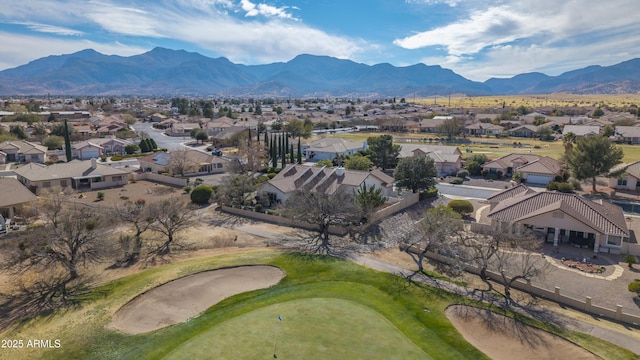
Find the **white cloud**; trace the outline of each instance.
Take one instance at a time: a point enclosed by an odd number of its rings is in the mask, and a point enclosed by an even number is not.
[[[599,0],[572,0],[568,1],[546,0],[515,0],[507,1],[459,3],[469,10],[458,19],[447,24],[395,40],[394,44],[405,49],[424,51],[438,49],[446,54],[437,58],[431,57],[424,60],[440,60],[439,64],[448,65],[455,71],[471,79],[482,80],[492,76],[511,76],[520,72],[539,71],[554,74],[592,64],[610,65],[640,54],[636,49],[640,43],[640,23],[627,13],[638,5],[636,0],[618,0],[614,2],[603,2]],[[411,0],[415,2],[432,3],[439,0]]]
[[[79,36],[84,35],[84,32],[68,28],[51,25],[27,22],[21,23],[16,22],[15,24],[23,25],[34,31],[45,33],[49,33],[58,35],[71,36]]]
[[[267,17],[273,17],[287,19],[293,19],[292,15],[285,10],[289,7],[282,7],[278,8],[264,3],[255,4],[248,0],[240,0],[242,9],[246,12],[245,16],[250,17],[261,15]]]

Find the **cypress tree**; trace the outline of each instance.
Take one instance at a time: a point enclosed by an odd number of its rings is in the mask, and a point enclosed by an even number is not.
[[[289,137],[290,137],[289,133],[286,133],[285,136],[285,148],[284,146],[285,152],[288,148],[289,150]]]
[[[274,139],[272,136],[271,142],[273,146],[272,147],[271,158],[272,156],[272,167],[275,168],[277,167],[277,149],[274,143]]]
[[[72,153],[70,139],[67,121],[65,118],[64,125],[64,131],[65,151],[66,157],[68,162],[72,160]]]
[[[298,152],[297,156],[297,160],[298,164],[302,164],[302,158],[301,145],[300,138],[298,138],[297,150]]]
[[[153,138],[149,138],[147,139],[150,147],[150,150],[148,151],[152,151],[158,148],[158,147],[154,139]]]
[[[289,162],[292,164],[294,164],[294,150],[293,145],[290,145],[290,151]]]

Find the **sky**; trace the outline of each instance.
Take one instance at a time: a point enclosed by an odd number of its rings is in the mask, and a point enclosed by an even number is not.
[[[16,67],[45,56],[67,54],[90,48],[107,55],[129,56],[143,53],[157,47],[196,52],[213,58],[224,57],[235,63],[250,65],[289,61],[299,54],[325,55],[371,65],[382,63],[403,66],[418,64],[439,65],[472,80],[483,81],[492,77],[506,78],[520,73],[537,72],[554,75],[592,65],[611,65],[640,56],[640,2],[634,0],[313,0],[4,0],[0,12],[0,70]]]

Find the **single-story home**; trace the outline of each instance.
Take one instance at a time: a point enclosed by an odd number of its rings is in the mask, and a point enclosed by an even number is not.
[[[174,151],[169,153],[163,152],[158,152],[138,158],[141,170],[146,172],[163,173],[168,173],[174,175],[194,176],[198,175],[224,173],[228,168],[230,161],[224,158],[195,150],[185,150],[181,151]]]
[[[107,155],[120,155],[125,154],[125,146],[133,143],[128,141],[116,138],[115,136],[111,135],[110,137],[91,139],[72,144],[73,153],[73,157],[82,160],[89,160],[93,158],[98,158],[104,154]]]
[[[609,176],[609,187],[615,189],[627,190],[636,191],[640,191],[640,160],[632,163],[626,163],[620,164],[611,169],[610,174],[615,174],[618,176]]]
[[[534,125],[523,125],[516,127],[509,130],[508,131],[509,136],[514,137],[516,137],[533,138],[537,136],[537,131],[538,127]]]
[[[552,181],[556,176],[561,174],[563,167],[561,162],[549,157],[530,154],[509,154],[488,162],[482,165],[482,169],[487,171],[488,173],[501,174],[504,176],[510,177],[517,172],[521,174],[521,179],[528,183],[545,185]]]
[[[19,140],[15,141],[5,141],[0,144],[0,163],[19,162],[21,163],[26,162],[31,162],[42,163],[46,162],[47,158],[46,153],[48,149],[44,146],[36,144],[23,140]]]
[[[12,219],[17,209],[26,204],[36,201],[37,197],[15,178],[5,177],[7,178],[0,178],[0,187],[2,195],[0,198],[0,214],[6,219]]]
[[[579,137],[586,137],[591,136],[600,135],[601,126],[592,125],[565,125],[562,134],[563,136],[570,132]]]
[[[492,136],[500,134],[504,131],[504,127],[490,123],[485,123],[477,122],[464,127],[464,131],[469,135],[476,136],[487,135]]]
[[[366,171],[347,170],[341,167],[311,167],[303,165],[290,164],[280,171],[276,176],[264,183],[258,191],[258,196],[262,199],[266,199],[270,203],[284,202],[297,190],[301,190],[331,194],[341,191],[354,191],[363,184],[369,187],[373,185],[383,190],[381,194],[389,198],[399,196],[393,189],[394,178],[378,170]]]
[[[192,130],[201,128],[200,123],[173,123],[164,133],[169,136],[190,136]]]
[[[113,167],[98,163],[96,159],[88,161],[83,161],[75,160],[65,163],[58,163],[48,166],[35,163],[30,163],[22,166],[15,170],[18,180],[36,194],[38,194],[43,190],[58,187],[70,187],[77,190],[93,190],[113,187],[122,186],[128,183],[129,172]]]
[[[462,161],[461,152],[457,146],[435,145],[425,145],[401,144],[401,148],[399,158],[425,155],[433,159],[437,170],[438,176],[443,176],[456,175],[456,173],[462,169]]]
[[[629,237],[629,233],[623,212],[620,207],[602,200],[593,201],[573,193],[549,192],[531,192],[520,189],[518,194],[512,194],[501,201],[487,215],[494,227],[499,230],[514,233],[526,228],[544,236],[545,240],[552,243],[556,246],[563,244],[569,244],[593,249],[594,253],[604,252],[620,253],[624,240]],[[491,196],[495,198],[514,190],[508,189]]]
[[[615,135],[619,140],[629,144],[640,144],[640,127],[636,126],[615,126]]]
[[[339,138],[322,138],[302,146],[301,149],[307,161],[317,162],[317,161],[326,159],[329,160],[333,160],[338,155],[343,155],[354,154],[361,150],[367,150],[367,142],[355,142]]]

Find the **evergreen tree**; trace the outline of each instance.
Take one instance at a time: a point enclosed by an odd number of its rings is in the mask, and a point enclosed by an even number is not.
[[[67,160],[69,163],[72,159],[72,152],[70,138],[68,128],[67,120],[65,118],[64,125],[64,130],[65,152]]]
[[[139,146],[142,153],[145,153],[150,151],[148,147],[148,145],[146,141],[145,140],[147,139],[142,139],[139,144],[138,146]]]
[[[290,151],[289,160],[291,164],[294,164],[294,150],[293,145],[290,145]]]
[[[297,150],[298,152],[297,156],[297,160],[298,164],[302,164],[302,158],[301,145],[300,138],[298,138],[298,148]]]
[[[147,139],[149,143],[150,149],[149,151],[152,151],[158,148],[157,144],[156,143],[153,138],[149,138]]]

